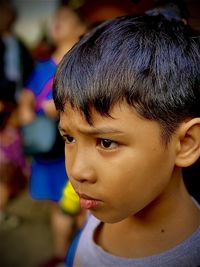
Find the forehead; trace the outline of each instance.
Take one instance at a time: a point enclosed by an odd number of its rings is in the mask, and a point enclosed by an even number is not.
[[[55,19],[77,19],[78,17],[74,11],[66,7],[62,7],[58,10],[57,11],[55,15]]]
[[[151,121],[143,118],[139,116],[135,109],[127,104],[128,103],[122,102],[124,103],[117,104],[113,107],[109,113],[109,116],[102,115],[93,109],[92,107],[91,112],[92,126],[86,120],[83,113],[76,109],[72,108],[72,106],[68,104],[65,106],[65,110],[60,115],[60,128],[62,129],[77,130],[83,132],[89,132],[95,130],[95,129],[100,132],[106,132],[106,128],[109,133],[114,132],[122,132],[128,134],[141,135],[144,133],[145,136],[147,134],[159,136],[160,134],[160,128],[157,122]]]

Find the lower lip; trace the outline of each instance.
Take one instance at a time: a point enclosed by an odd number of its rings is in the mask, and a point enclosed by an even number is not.
[[[100,203],[98,200],[90,199],[80,198],[80,204],[81,208],[88,209],[94,209],[98,207]]]

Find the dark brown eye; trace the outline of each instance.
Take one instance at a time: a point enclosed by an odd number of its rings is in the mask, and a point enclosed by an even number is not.
[[[111,140],[107,139],[100,139],[100,144],[101,148],[108,149],[113,149],[117,147],[117,143]]]
[[[68,135],[64,135],[64,139],[67,144],[69,144],[75,142],[74,138],[72,136]]]

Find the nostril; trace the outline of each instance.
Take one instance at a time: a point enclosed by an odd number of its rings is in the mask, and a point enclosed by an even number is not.
[[[86,168],[88,169],[80,169],[82,170],[75,169],[75,170],[71,172],[71,177],[74,177],[72,178],[80,183],[86,183],[84,182],[92,183],[96,180],[94,171],[90,168]]]
[[[78,181],[80,181],[82,183],[86,182],[88,179],[82,178]]]
[[[87,182],[92,183],[95,181],[95,177],[96,177],[94,168],[90,156],[89,157],[90,154],[85,152],[85,149],[81,151],[76,151],[76,153],[73,158],[70,159],[68,163],[69,171],[72,178],[73,176],[73,179],[81,183]]]
[[[95,179],[96,180],[94,175],[92,174],[87,174],[87,175],[85,174],[83,175],[79,175],[81,176],[76,175],[74,176],[73,174],[73,179],[79,182],[79,183],[83,183],[87,182],[90,183],[94,183]]]

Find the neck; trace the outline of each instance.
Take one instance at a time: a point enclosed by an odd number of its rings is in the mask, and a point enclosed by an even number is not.
[[[67,42],[59,44],[57,48],[53,54],[54,61],[58,64],[62,59],[63,57],[72,47],[78,40],[77,39],[75,40],[71,40],[66,43]]]

